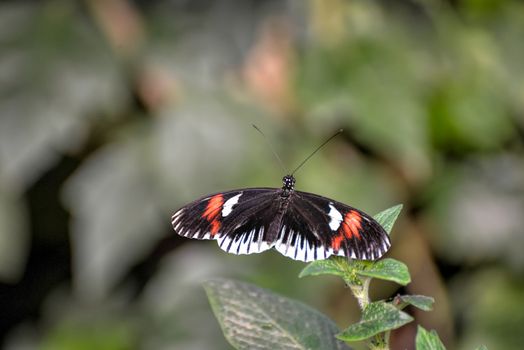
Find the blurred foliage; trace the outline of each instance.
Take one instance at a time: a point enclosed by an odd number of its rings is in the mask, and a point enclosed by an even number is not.
[[[524,319],[524,284],[521,279],[515,279],[507,272],[491,268],[482,270],[468,276],[458,275],[453,281],[451,290],[457,301],[456,315],[465,329],[465,343],[470,345],[481,339],[486,339],[486,347],[493,348],[517,349],[524,341],[524,336],[521,330]],[[471,304],[475,307],[466,307]]]
[[[428,0],[387,2],[363,0],[213,1],[44,0],[27,2],[9,1],[0,2],[0,306],[0,338],[7,348],[139,348],[227,349],[199,284],[208,277],[237,277],[314,305],[342,325],[358,320],[358,309],[337,281],[324,276],[316,281],[295,279],[302,266],[273,252],[244,257],[225,255],[211,242],[189,242],[173,235],[168,219],[176,208],[205,193],[248,186],[279,186],[282,173],[260,136],[249,126],[254,122],[266,132],[290,169],[298,163],[323,139],[341,126],[346,132],[317,155],[297,175],[299,189],[335,198],[373,214],[395,203],[406,203],[406,215],[401,219],[390,256],[407,262],[413,278],[407,292],[435,296],[435,311],[422,316],[411,310],[426,329],[436,329],[446,347],[469,348],[484,342],[491,348],[520,349],[518,310],[522,297],[524,209],[524,4],[515,0],[452,1]],[[409,349],[417,328],[405,327],[391,336],[393,345]],[[76,317],[89,307],[100,307],[111,303],[111,313],[93,313],[88,320]],[[398,289],[394,284],[378,284],[376,298],[386,298]]]

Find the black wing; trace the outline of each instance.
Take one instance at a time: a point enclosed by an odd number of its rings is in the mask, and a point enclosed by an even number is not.
[[[357,209],[330,199],[310,193],[295,191],[290,199],[289,205],[282,219],[281,227],[275,247],[280,253],[296,260],[307,261],[325,259],[331,255],[338,255],[361,260],[375,260],[381,257],[389,248],[391,244],[387,233],[372,217]]]
[[[279,189],[269,188],[253,188],[251,189],[243,189],[213,194],[194,201],[175,212],[172,218],[173,227],[178,234],[189,238],[200,239],[216,239],[221,249],[233,254],[245,254],[258,253],[270,249],[274,244],[275,239],[271,231],[275,231],[274,226],[275,218],[279,210]]]
[[[325,259],[332,255],[336,255],[365,260],[377,260],[391,247],[389,237],[385,231],[372,217],[357,209],[327,198],[309,193],[295,191],[288,197],[282,196],[281,189],[267,188],[253,188],[232,191],[210,195],[197,200],[178,210],[172,217],[172,224],[178,234],[189,238],[200,239],[216,239],[221,249],[229,253],[240,254],[258,253],[274,247],[282,254],[293,259],[307,262],[315,260]]]

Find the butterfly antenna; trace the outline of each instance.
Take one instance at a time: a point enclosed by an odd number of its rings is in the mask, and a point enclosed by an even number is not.
[[[292,175],[294,175],[310,158],[317,152],[322,148],[329,142],[338,135],[343,132],[343,129],[339,129],[339,130],[325,141],[319,146],[306,158],[299,164],[291,174]]]
[[[266,136],[256,125],[252,124],[252,125],[263,137],[270,149],[273,154],[277,160],[283,171],[286,172],[286,168],[284,166],[282,161],[274,149],[272,145],[269,141]]]

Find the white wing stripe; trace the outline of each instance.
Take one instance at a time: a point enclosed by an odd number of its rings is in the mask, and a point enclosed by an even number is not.
[[[233,208],[233,206],[237,204],[242,194],[243,193],[240,193],[233,197],[232,197],[226,201],[223,205],[222,213],[222,217],[226,217],[232,212]]]
[[[327,215],[331,218],[329,225],[332,231],[337,231],[342,221],[342,214],[334,207],[333,203],[329,203],[330,211]]]
[[[257,230],[256,228],[248,232],[241,233],[232,238],[226,235],[218,237],[218,244],[221,249],[229,253],[240,255],[246,254],[259,253],[269,249],[273,247],[273,244],[269,244],[263,241],[263,234],[264,230],[263,227]],[[255,240],[255,236],[258,231],[257,241]]]

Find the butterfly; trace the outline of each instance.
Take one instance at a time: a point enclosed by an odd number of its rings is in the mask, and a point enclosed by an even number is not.
[[[246,254],[259,253],[273,248],[282,254],[293,259],[306,262],[325,259],[333,255],[344,256],[352,259],[367,260],[377,260],[390,249],[390,239],[383,227],[367,214],[355,208],[328,198],[314,194],[295,190],[295,179],[293,175],[285,175],[282,188],[248,188],[216,193],[199,199],[179,209],[172,215],[172,224],[176,233],[185,237],[203,240],[217,240],[220,248],[227,252],[235,254]]]

